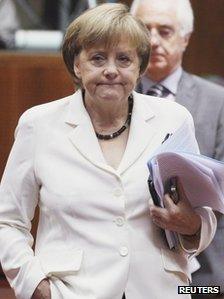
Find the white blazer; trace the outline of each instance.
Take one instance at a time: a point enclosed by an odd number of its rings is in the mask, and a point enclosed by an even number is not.
[[[121,162],[117,170],[107,165],[94,132],[90,118],[83,104],[81,92],[77,90],[75,94],[63,99],[29,109],[20,119],[16,132],[16,139],[9,158],[2,181],[0,195],[0,257],[5,274],[19,299],[29,299],[42,278],[48,277],[51,285],[52,299],[121,299],[124,290],[127,299],[172,299],[178,298],[177,285],[187,285],[190,278],[189,257],[202,251],[212,240],[216,226],[216,222],[213,212],[208,208],[197,209],[202,219],[200,246],[191,252],[180,249],[174,252],[169,250],[159,228],[152,223],[149,213],[149,205],[152,201],[147,186],[148,171],[146,163],[154,151],[161,143],[167,133],[172,133],[186,121],[189,125],[189,130],[194,134],[192,117],[185,108],[176,103],[134,93],[134,104],[128,143]],[[38,204],[40,208],[40,215],[35,252],[31,248],[33,241],[30,231],[34,210]],[[181,295],[185,299],[190,295]]]

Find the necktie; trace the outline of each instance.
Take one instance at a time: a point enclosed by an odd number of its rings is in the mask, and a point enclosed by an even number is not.
[[[158,85],[153,85],[147,92],[146,94],[149,95],[157,97],[161,97],[164,98],[168,96],[171,92],[165,87],[163,85],[157,84]]]

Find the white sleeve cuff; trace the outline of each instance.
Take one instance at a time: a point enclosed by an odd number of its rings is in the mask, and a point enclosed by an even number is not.
[[[201,224],[200,238],[194,237],[191,238],[193,239],[185,239],[184,236],[178,235],[181,246],[184,251],[190,255],[190,258],[197,255],[209,246],[215,234],[217,225],[217,221],[215,215],[210,207],[199,207],[194,209],[199,215],[201,218],[202,223]]]

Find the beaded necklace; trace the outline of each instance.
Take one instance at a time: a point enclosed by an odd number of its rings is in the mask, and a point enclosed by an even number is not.
[[[117,137],[123,133],[128,127],[130,125],[132,113],[133,105],[133,97],[131,94],[128,99],[128,115],[126,120],[124,124],[120,129],[113,133],[109,134],[101,134],[95,131],[95,133],[98,139],[103,140],[108,140],[113,139]]]

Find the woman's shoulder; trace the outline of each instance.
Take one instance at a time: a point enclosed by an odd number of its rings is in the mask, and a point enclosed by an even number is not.
[[[53,117],[57,117],[58,114],[63,114],[63,112],[69,104],[73,95],[70,95],[63,98],[55,100],[42,104],[37,105],[32,107],[27,110],[20,116],[19,123],[25,123],[42,121],[44,119],[49,119]]]
[[[144,115],[147,114],[152,116],[156,118],[159,123],[166,123],[172,126],[174,126],[178,127],[186,121],[192,124],[193,127],[193,120],[192,116],[188,110],[183,106],[179,104],[174,101],[162,98],[155,97],[146,95],[144,95],[134,92],[134,98],[137,103],[138,106],[141,106],[141,110]]]

